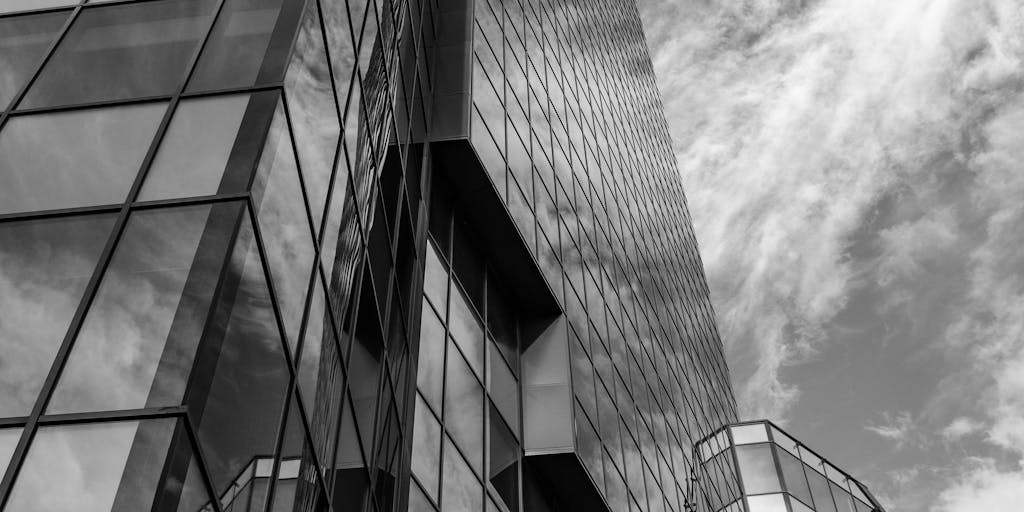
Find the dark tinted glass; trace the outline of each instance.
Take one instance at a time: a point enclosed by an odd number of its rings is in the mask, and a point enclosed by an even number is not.
[[[166,106],[161,102],[18,116],[11,118],[0,133],[0,213],[8,213],[89,206],[123,202],[138,172]]]
[[[218,495],[228,490],[256,455],[273,454],[289,377],[278,325],[274,315],[261,262],[249,223],[244,221],[222,286],[220,299],[211,322],[212,330],[203,339],[203,364],[212,369],[202,373],[190,384],[189,408],[197,419],[199,441],[203,447],[212,482]]]
[[[52,42],[68,16],[68,11],[49,13],[4,18],[0,19],[0,62],[4,63],[0,68],[0,110],[5,110],[16,94],[26,83],[40,63],[44,52]],[[34,5],[39,0],[23,0],[25,4]],[[0,5],[0,12],[6,11],[6,2]]]
[[[282,0],[226,0],[188,87],[189,91],[250,86],[256,83],[269,48],[271,37],[281,12]]]
[[[0,281],[3,292],[0,304],[0,352],[3,356],[3,369],[0,373],[0,417],[21,416],[29,413],[77,308],[114,223],[114,215],[13,222],[0,224]]]
[[[190,61],[209,24],[216,2],[212,0],[168,0],[157,2],[141,2],[87,9],[83,11],[21,103],[19,108],[26,108],[153,96],[170,94],[180,86]]]
[[[343,383],[342,366],[342,357],[339,353],[333,324],[326,310],[326,297],[320,280],[316,278],[304,337],[298,357],[298,380],[303,403],[312,423],[310,427],[314,443],[321,457],[333,452],[334,435],[336,431],[340,410],[340,399]]]
[[[210,301],[227,254],[227,242],[238,223],[241,206],[223,204],[140,211],[131,217],[94,299],[48,408],[51,414],[180,405],[206,318]]]

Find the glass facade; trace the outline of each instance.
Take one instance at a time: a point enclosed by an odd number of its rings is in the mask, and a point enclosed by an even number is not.
[[[386,511],[685,510],[693,442],[736,418],[735,403],[635,4],[623,0],[0,0],[0,298],[0,509],[12,511]],[[839,484],[826,478],[799,492],[813,497]],[[712,492],[721,501],[736,494],[724,475]],[[758,481],[774,495],[781,480]],[[743,455],[765,464],[763,452]]]
[[[768,421],[757,421],[727,426],[695,444],[694,457],[700,461],[689,499],[697,512],[885,512],[864,485],[833,465]]]

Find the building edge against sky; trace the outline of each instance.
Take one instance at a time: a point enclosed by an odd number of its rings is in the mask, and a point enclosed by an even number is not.
[[[14,0],[0,10],[0,232],[0,504],[11,511],[106,510],[684,510],[695,441],[736,420],[735,402],[637,10],[633,1],[463,0],[140,0],[128,1]]]

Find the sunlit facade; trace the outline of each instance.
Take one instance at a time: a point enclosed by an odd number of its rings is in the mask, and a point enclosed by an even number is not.
[[[698,512],[885,512],[867,487],[767,420],[739,423],[725,427],[698,443],[695,448],[695,458],[700,461],[690,499]]]
[[[694,442],[736,418],[735,404],[636,6],[630,0],[0,0],[0,506],[6,511],[414,511],[685,510]]]

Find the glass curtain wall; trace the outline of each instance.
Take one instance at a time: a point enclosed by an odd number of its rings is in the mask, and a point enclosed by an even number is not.
[[[410,443],[409,340],[419,315],[417,270],[422,151],[412,140],[426,130],[426,119],[407,105],[430,90],[428,49],[437,29],[434,0],[141,0],[129,1],[13,0],[0,3],[0,232],[0,505],[7,510],[66,511],[197,510],[209,511],[403,509],[409,475],[401,470]],[[366,359],[376,363],[377,373],[362,379]]]
[[[612,510],[683,510],[686,478],[693,466],[690,454],[693,442],[736,418],[735,405],[700,260],[635,2],[622,0],[471,0],[471,104],[469,139],[565,313],[569,324],[576,451]]]
[[[694,453],[701,463],[690,498],[698,511],[759,512],[873,512],[882,510],[863,485],[769,422],[761,421],[728,426],[697,444]]]

